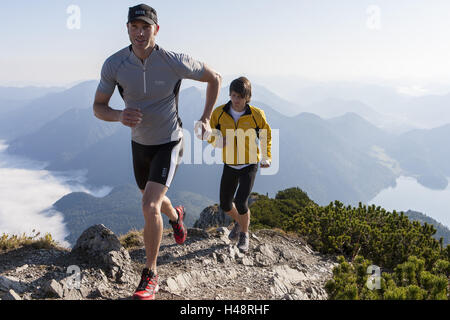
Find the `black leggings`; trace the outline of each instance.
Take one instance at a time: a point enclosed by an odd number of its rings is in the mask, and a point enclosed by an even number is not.
[[[236,196],[234,200],[237,211],[241,215],[245,215],[248,211],[248,199],[252,190],[258,168],[258,164],[253,164],[239,170],[231,167],[225,164],[224,167],[220,187],[220,206],[223,211],[227,212],[231,210],[233,205],[233,198],[237,188]]]

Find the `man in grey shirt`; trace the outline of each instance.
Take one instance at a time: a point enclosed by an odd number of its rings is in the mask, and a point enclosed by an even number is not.
[[[174,176],[183,152],[182,122],[178,115],[178,95],[182,79],[191,79],[207,83],[205,108],[199,122],[203,139],[207,137],[210,131],[209,121],[220,90],[221,76],[205,64],[195,60],[187,55],[167,51],[156,44],[155,38],[159,31],[156,11],[147,5],[141,4],[129,9],[127,27],[131,45],[110,56],[103,65],[100,82],[96,94],[93,108],[95,116],[102,120],[111,122],[115,121],[131,128],[131,139],[133,155],[133,164],[136,181],[143,195],[142,207],[145,220],[144,239],[147,261],[139,284],[133,297],[142,300],[153,300],[159,288],[156,263],[163,230],[161,212],[167,215],[174,230],[174,237],[178,244],[184,243],[187,233],[183,223],[184,209],[181,205],[174,208],[166,194]],[[125,103],[125,110],[114,110],[108,105],[116,85]]]

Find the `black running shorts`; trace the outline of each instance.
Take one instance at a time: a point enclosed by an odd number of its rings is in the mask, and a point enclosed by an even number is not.
[[[238,170],[224,164],[224,167],[220,187],[220,206],[223,211],[227,212],[232,209],[233,199],[237,210],[240,215],[245,215],[248,211],[248,199],[252,190],[258,168],[258,164],[253,164]],[[236,196],[234,196],[236,191]]]
[[[165,144],[148,146],[132,141],[132,145],[133,165],[135,178],[138,186],[141,190],[145,190],[146,185],[148,181],[155,182],[166,186],[169,188],[175,175],[177,169],[183,155],[183,139]]]

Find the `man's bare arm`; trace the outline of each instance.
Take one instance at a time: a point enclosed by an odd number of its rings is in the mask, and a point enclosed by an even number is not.
[[[199,81],[208,83],[206,91],[206,96],[205,107],[204,112],[201,118],[201,121],[210,120],[214,105],[216,104],[219,95],[221,83],[222,83],[222,79],[221,75],[206,65],[204,67],[205,69],[202,77]]]
[[[117,110],[113,109],[108,105],[111,97],[112,96],[101,92],[97,90],[93,107],[94,115],[98,118],[105,121],[112,122],[120,122],[125,125],[130,127],[134,127],[142,121],[143,116],[139,109],[135,109],[127,108],[124,110]]]
[[[211,118],[212,111],[214,106],[217,101],[219,95],[222,79],[220,74],[205,65],[204,67],[205,69],[202,78],[198,80],[202,82],[207,82],[206,97],[205,106],[203,114],[201,117],[199,122],[197,122],[194,128],[194,131],[197,137],[202,140],[207,140],[211,134],[211,130],[209,122]],[[201,134],[199,129],[199,128],[201,128]]]
[[[97,90],[95,97],[94,103],[93,107],[94,115],[101,120],[107,121],[110,122],[115,122],[119,121],[119,119],[121,111],[119,110],[115,110],[108,106],[111,97],[112,96],[101,92]]]

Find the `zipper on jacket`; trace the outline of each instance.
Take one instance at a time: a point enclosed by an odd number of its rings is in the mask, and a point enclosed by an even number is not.
[[[239,156],[239,152],[237,142],[237,134],[238,124],[242,117],[242,116],[239,118],[237,122],[235,122],[233,117],[229,114],[227,113],[229,117],[233,120],[233,122],[235,125],[235,130],[234,139],[235,149],[236,161],[235,165],[238,165]],[[245,161],[245,156],[244,158],[244,163]],[[244,143],[245,145],[245,141],[244,139]]]
[[[235,121],[235,141],[236,155],[236,164],[238,164],[237,162],[239,162],[239,154],[237,142],[237,132],[239,120],[242,118],[240,117],[236,123]],[[244,139],[244,143],[245,145],[245,141]],[[245,163],[245,158],[244,161]]]
[[[146,65],[148,58],[144,61],[143,66],[143,73],[144,89],[144,94],[148,93],[147,92],[146,76]]]

